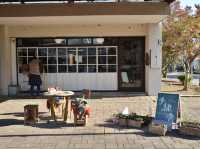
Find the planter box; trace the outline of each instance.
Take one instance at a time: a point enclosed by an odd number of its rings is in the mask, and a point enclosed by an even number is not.
[[[141,121],[131,120],[129,118],[128,123],[129,128],[130,127],[141,128],[141,127],[144,122],[145,121]]]
[[[118,121],[119,126],[123,126],[127,127],[128,123],[127,119],[123,118],[119,118]]]
[[[149,126],[149,131],[150,133],[162,136],[166,136],[165,135],[167,131],[167,125],[163,124],[159,124],[151,123]]]
[[[184,135],[188,135],[200,137],[200,128],[191,127],[187,126],[181,126],[179,129],[179,133]]]

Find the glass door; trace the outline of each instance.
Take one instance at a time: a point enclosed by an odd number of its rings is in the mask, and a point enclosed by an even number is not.
[[[121,37],[123,38],[119,38],[119,65],[118,71],[119,69],[118,76],[118,80],[119,90],[126,91],[141,92],[145,92],[145,67],[144,62],[145,42],[145,38],[143,37]]]

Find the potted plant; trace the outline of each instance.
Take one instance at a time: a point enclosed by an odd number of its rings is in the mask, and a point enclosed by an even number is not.
[[[125,115],[121,113],[120,113],[116,115],[116,117],[118,120],[119,127],[120,126],[126,126],[127,128],[127,123],[128,115]]]
[[[189,122],[183,121],[185,122],[181,122],[181,127],[180,125],[179,131],[180,133],[186,135],[190,135],[200,137],[200,123],[198,122]]]
[[[130,127],[141,128],[142,124],[143,126],[144,121],[143,116],[140,116],[135,113],[131,113],[128,117],[128,126]]]

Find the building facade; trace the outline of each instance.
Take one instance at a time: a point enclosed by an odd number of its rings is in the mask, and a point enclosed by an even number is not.
[[[133,2],[91,2],[57,3],[36,3],[14,4],[6,4],[2,3],[0,6],[0,94],[4,95],[8,95],[8,87],[11,85],[18,85],[21,91],[25,91],[29,90],[28,79],[26,67],[35,54],[41,60],[44,70],[41,76],[43,81],[42,87],[44,91],[50,86],[58,86],[66,90],[71,90],[76,91],[84,89],[89,89],[97,91],[120,91],[141,92],[150,95],[155,95],[160,91],[161,73],[162,35],[162,26],[160,22],[170,13],[169,3],[162,1],[137,1]]]

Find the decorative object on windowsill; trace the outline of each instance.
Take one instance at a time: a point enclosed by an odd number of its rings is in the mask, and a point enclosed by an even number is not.
[[[180,125],[179,132],[180,134],[193,136],[200,137],[200,123],[198,122],[181,122],[181,127]]]

